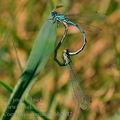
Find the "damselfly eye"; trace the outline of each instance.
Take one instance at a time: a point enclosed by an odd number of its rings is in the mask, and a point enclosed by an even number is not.
[[[51,14],[54,18],[57,14],[57,12],[56,11],[52,11]]]

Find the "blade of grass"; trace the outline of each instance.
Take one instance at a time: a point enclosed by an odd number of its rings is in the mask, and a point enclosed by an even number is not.
[[[45,120],[50,120],[45,113],[44,113],[39,110],[38,109],[34,104],[31,103],[33,102],[29,102],[31,101],[27,99],[29,98],[25,98],[23,101],[26,106],[28,106],[29,109],[30,107],[32,112],[33,110],[34,114],[35,112],[37,116],[38,115]],[[0,85],[4,87],[8,92],[12,93],[14,89],[15,88],[13,88],[9,85],[1,81],[0,80]]]
[[[31,103],[28,99],[25,99],[24,101],[25,105],[29,107],[31,111],[34,111],[32,112],[37,113],[35,114],[40,116],[45,120],[50,120],[45,113],[39,111],[35,105]]]
[[[13,115],[15,112],[20,101],[23,96],[23,95],[31,85],[32,84],[34,83],[36,79],[33,78],[36,78],[38,74],[42,71],[46,64],[51,53],[53,52],[56,38],[56,30],[57,26],[55,22],[53,25],[53,21],[48,20],[42,27],[36,39],[34,44],[30,55],[26,66],[21,76],[20,77],[19,81],[14,90],[11,96],[6,109],[5,112],[4,112],[1,120],[10,120]]]
[[[21,72],[23,71],[23,69],[18,56],[17,48],[16,48],[14,39],[12,39],[13,47],[14,48],[17,61],[19,67]]]
[[[120,70],[120,53],[116,53],[116,65],[118,70]]]
[[[11,93],[13,92],[13,88],[10,86],[1,81],[0,80],[0,85],[4,87],[4,89],[5,87],[7,91]]]

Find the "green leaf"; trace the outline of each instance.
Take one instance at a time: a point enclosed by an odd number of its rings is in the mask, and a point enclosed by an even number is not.
[[[36,79],[33,78],[37,78],[38,74],[42,71],[46,64],[48,60],[49,56],[50,56],[54,49],[56,37],[56,30],[57,26],[55,22],[54,25],[52,20],[48,20],[42,27],[36,39],[31,52],[26,66],[19,80],[19,82],[16,86],[11,96],[6,109],[2,117],[2,120],[10,120],[10,119],[13,115],[14,114],[21,99],[25,93],[26,90],[28,92],[30,88],[31,88],[33,83],[34,83]]]
[[[108,6],[107,15],[108,15],[112,14],[118,7],[118,2],[114,0],[111,0],[111,3],[109,7]]]
[[[32,112],[33,111],[37,116],[41,116],[44,120],[50,120],[45,113],[42,112],[33,104],[32,103],[29,99],[28,101],[28,98],[25,98],[24,101],[23,101],[26,106],[28,106],[29,109],[30,107]],[[13,89],[11,86],[1,81],[0,82],[1,87],[2,86],[11,93],[12,93]]]
[[[0,85],[4,87],[5,88],[7,88],[5,89],[11,93],[12,93],[13,89],[12,87],[8,85],[1,81],[0,80]]]
[[[116,57],[116,61],[117,69],[120,70],[120,53],[117,53]]]
[[[37,116],[41,116],[44,120],[50,120],[45,113],[42,112],[37,109],[36,106],[26,99],[25,100],[24,102],[26,106],[29,106],[27,107],[31,109],[30,110],[34,112],[34,114],[35,112]]]

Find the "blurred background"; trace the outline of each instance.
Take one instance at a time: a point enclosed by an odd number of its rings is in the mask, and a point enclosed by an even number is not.
[[[37,106],[37,108],[43,112],[47,113],[47,116],[53,120],[116,120],[120,120],[120,38],[119,34],[120,30],[120,0],[78,0],[63,0],[59,1],[51,0],[6,0],[8,1],[2,0],[0,2],[0,81],[4,82],[14,88],[21,73],[20,67],[18,63],[18,59],[23,69],[25,66],[31,49],[35,38],[39,30],[42,25],[47,19],[51,11],[55,5],[61,4],[65,7],[61,8],[59,12],[64,14],[69,15],[70,18],[79,23],[86,32],[87,36],[87,45],[85,49],[81,55],[78,55],[72,59],[76,71],[81,82],[87,94],[92,97],[92,101],[88,110],[84,111],[81,110],[79,113],[75,112],[75,104],[73,99],[69,82],[70,80],[70,75],[69,70],[65,67],[61,67],[57,65],[53,59],[53,55],[52,55],[42,74],[40,74],[39,78],[32,88],[29,94],[29,97],[33,103]],[[82,43],[79,35],[75,35],[76,32],[72,29],[71,29],[60,51],[61,53],[65,48],[69,48],[73,50],[80,47]],[[13,120],[41,120],[41,117],[36,116],[36,115],[24,106],[24,104],[21,104],[18,109],[16,114],[13,118]],[[0,83],[0,117],[3,112],[7,104],[10,94]],[[58,27],[58,39],[63,33],[63,28],[60,24]],[[17,51],[18,58],[16,57],[16,49]]]

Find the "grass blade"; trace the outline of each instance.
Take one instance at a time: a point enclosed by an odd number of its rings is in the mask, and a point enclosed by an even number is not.
[[[19,82],[16,86],[11,96],[6,109],[4,113],[3,112],[2,120],[10,120],[13,115],[14,114],[21,99],[23,95],[27,90],[31,84],[32,82],[32,85],[35,81],[34,77],[35,78],[36,78],[38,74],[42,71],[46,64],[51,53],[53,52],[56,38],[56,30],[57,26],[55,22],[55,24],[52,23],[54,22],[49,20],[43,25],[36,39],[34,44],[30,55],[26,66],[19,80]]]
[[[38,110],[36,106],[30,102],[31,101],[27,99],[29,98],[25,98],[24,101],[23,101],[26,106],[28,106],[29,109],[30,107],[32,112],[33,110],[34,114],[35,112],[37,116],[41,116],[41,118],[43,118],[45,120],[50,120],[45,113],[44,113],[39,110]],[[5,89],[11,93],[13,92],[13,88],[9,85],[1,81],[0,80],[0,85],[4,87]]]
[[[13,92],[13,88],[10,86],[1,81],[0,80],[0,85],[4,87],[5,88],[7,88],[5,89],[11,93]]]

